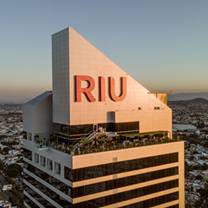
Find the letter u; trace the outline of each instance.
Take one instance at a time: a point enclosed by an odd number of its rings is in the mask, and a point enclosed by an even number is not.
[[[127,90],[127,81],[126,77],[121,77],[120,80],[120,94],[118,95],[115,94],[115,82],[114,78],[110,77],[109,78],[109,96],[112,100],[116,102],[124,100],[125,96],[126,98]]]

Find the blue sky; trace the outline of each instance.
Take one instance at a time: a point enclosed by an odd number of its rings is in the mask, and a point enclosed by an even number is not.
[[[56,32],[70,25],[98,47],[113,60],[144,85],[152,91],[181,92],[208,92],[208,1],[195,0],[118,0],[36,0],[0,0],[0,101],[11,102],[22,102],[46,90],[51,89],[51,34]]]

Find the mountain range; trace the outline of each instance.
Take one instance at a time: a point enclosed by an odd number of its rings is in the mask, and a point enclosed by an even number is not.
[[[185,100],[181,100],[171,101],[167,102],[171,105],[177,105],[175,104],[179,105],[183,105],[196,104],[203,104],[208,105],[208,100],[203,98],[194,98],[196,99]]]
[[[178,93],[170,94],[168,98],[169,100],[169,101],[190,100],[197,98],[201,98],[206,99],[208,100],[208,92],[201,92],[196,93]]]

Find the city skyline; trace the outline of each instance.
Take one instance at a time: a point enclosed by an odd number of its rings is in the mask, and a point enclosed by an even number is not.
[[[171,93],[180,92],[208,92],[206,81],[208,73],[207,52],[207,38],[208,30],[205,26],[208,19],[207,11],[208,5],[206,1],[197,2],[193,1],[159,1],[155,2],[137,1],[131,1],[131,3],[124,1],[104,1],[106,2],[91,1],[87,3],[82,1],[42,2],[38,1],[32,2],[22,0],[17,2],[7,1],[2,2],[0,10],[0,25],[3,29],[1,32],[0,41],[1,47],[0,54],[1,58],[0,67],[1,74],[0,79],[0,102],[24,102],[42,91],[51,90],[52,81],[51,68],[50,36],[53,32],[70,25],[86,36],[88,40],[93,40],[92,42],[119,65],[151,91],[163,91]]]
[[[147,208],[183,208],[187,207],[200,208],[208,208],[208,87],[207,82],[208,70],[208,12],[208,1],[182,0],[169,1],[163,0],[130,0],[87,0],[43,0],[30,1],[26,0],[0,0],[0,75],[0,207],[11,208],[111,208],[115,207],[132,208],[142,207]]]

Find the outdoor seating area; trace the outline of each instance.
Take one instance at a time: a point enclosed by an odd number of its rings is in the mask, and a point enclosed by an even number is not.
[[[62,138],[61,142],[57,137],[56,140],[52,140],[50,144],[52,147],[61,151],[67,153],[74,155],[88,154],[91,153],[107,151],[122,149],[126,148],[130,148],[142,146],[159,144],[164,143],[174,142],[180,139],[177,138],[171,139],[165,134],[156,134],[158,133],[152,134],[139,134],[132,136],[134,137],[123,135],[118,135],[110,136],[106,133],[98,133],[93,135],[94,136],[90,139],[89,137],[83,138],[79,140],[74,144],[70,144],[70,142],[66,140],[66,144]]]

